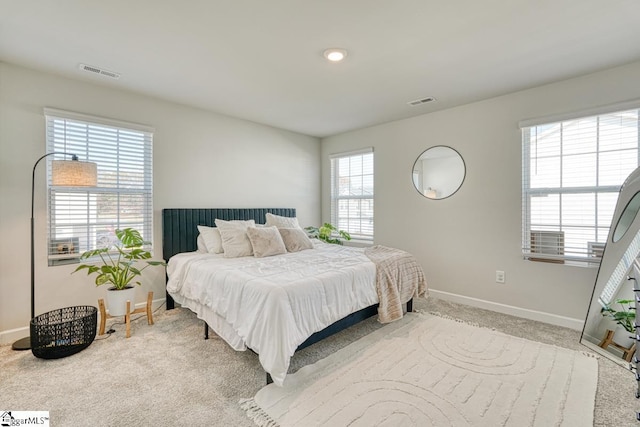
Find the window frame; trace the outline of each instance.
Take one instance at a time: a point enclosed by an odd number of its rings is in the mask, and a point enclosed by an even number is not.
[[[606,184],[600,185],[598,178],[600,174],[600,159],[602,153],[622,152],[626,150],[636,150],[636,169],[640,163],[640,101],[633,101],[580,112],[534,119],[520,122],[522,149],[522,253],[524,258],[529,260],[571,264],[585,266],[596,266],[600,263],[603,246],[607,241],[610,231],[610,222],[605,227],[599,220],[599,199],[604,195],[614,195],[613,199],[617,201],[622,182],[616,185]],[[592,136],[595,140],[596,148],[592,153],[595,157],[595,173],[596,181],[594,185],[574,186],[563,186],[562,177],[558,186],[552,186],[532,188],[531,183],[531,129],[541,126],[564,125],[576,120],[596,119],[596,127]],[[545,231],[532,229],[531,211],[532,197],[541,196],[557,195],[559,199],[564,195],[571,195],[587,194],[593,194],[594,198],[593,225],[584,227],[594,231],[596,237],[594,242],[588,242],[584,255],[575,249],[568,254],[562,250],[555,254],[539,253],[532,250],[534,245],[532,235],[536,232]],[[635,148],[620,148],[612,150],[605,150],[600,147],[601,132],[600,127],[602,119],[610,115],[618,115],[635,110],[636,118]],[[560,164],[559,175],[563,176],[564,161],[570,156],[575,154],[565,154],[561,149],[567,140],[561,132],[559,139],[559,157]],[[561,229],[556,232],[563,234],[556,237],[564,242],[562,205],[561,203],[557,225]],[[598,230],[604,232],[598,236]],[[616,207],[614,202],[611,211]],[[626,179],[627,173],[622,180]],[[593,249],[593,253],[588,252]]]
[[[47,159],[47,257],[49,266],[77,263],[82,252],[104,246],[98,237],[100,228],[116,229],[131,226],[137,229],[148,243],[145,248],[153,253],[153,140],[154,128],[143,125],[50,108],[44,108],[46,152],[77,154],[80,160],[98,163],[98,185],[94,187],[57,187],[52,185],[52,161],[57,160],[69,160],[68,156],[56,153]],[[99,202],[110,197],[116,197],[109,205],[116,217],[111,219],[99,218]],[[122,196],[139,209],[138,219],[125,218],[122,203]],[[55,254],[56,246],[61,242],[69,241],[74,249],[71,253]],[[85,128],[87,133],[83,136],[67,134],[67,127],[75,129]],[[56,213],[56,208],[64,208],[68,206],[66,217]],[[105,149],[105,144],[116,144],[116,151]],[[63,199],[62,204],[56,204],[56,199]],[[108,239],[116,239],[110,232]],[[132,202],[137,197],[142,203]],[[103,130],[108,136],[99,136]],[[64,228],[74,230],[64,232]],[[81,212],[86,209],[86,215]]]
[[[353,241],[373,242],[375,230],[375,216],[374,212],[375,200],[375,157],[373,147],[369,147],[358,150],[338,153],[330,155],[330,181],[331,185],[330,192],[330,201],[331,223],[339,229],[349,232]],[[340,195],[340,188],[339,177],[336,171],[336,164],[337,162],[359,156],[364,156],[369,154],[372,156],[371,161],[371,166],[372,170],[371,175],[372,188],[373,192],[371,195]],[[367,200],[371,200],[371,234],[352,232],[349,226],[345,226],[340,222],[339,200],[356,200],[360,201]],[[356,217],[361,221],[365,218],[362,214],[362,207],[360,207],[360,215]],[[361,176],[365,176],[364,172]]]

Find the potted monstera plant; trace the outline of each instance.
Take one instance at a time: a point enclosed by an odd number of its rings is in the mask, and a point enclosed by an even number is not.
[[[96,274],[95,282],[96,286],[111,285],[108,289],[106,300],[110,316],[126,315],[126,300],[133,302],[135,295],[135,285],[141,285],[140,281],[135,281],[147,267],[165,265],[163,261],[151,261],[151,253],[143,248],[145,242],[138,231],[132,228],[117,229],[115,235],[118,240],[102,248],[86,251],[81,255],[80,260],[100,260],[96,263],[84,264],[79,265],[73,273],[86,270],[88,275]],[[145,264],[140,268],[138,263]]]
[[[333,244],[337,244],[342,245],[344,240],[350,241],[352,236],[347,232],[342,230],[338,230],[335,226],[329,223],[325,223],[320,227],[312,227],[314,226],[304,227],[310,237],[318,239],[327,243]]]
[[[612,308],[610,304],[607,305],[602,308],[602,315],[610,318],[618,324],[618,327],[615,332],[614,337],[614,342],[626,348],[630,348],[634,341],[633,335],[635,334],[635,321],[636,315],[635,311],[634,300],[619,299],[615,301],[615,304],[619,305],[621,309],[619,310]]]

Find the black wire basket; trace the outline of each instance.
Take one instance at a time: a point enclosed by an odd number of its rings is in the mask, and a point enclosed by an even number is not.
[[[72,355],[88,347],[95,340],[97,321],[97,308],[92,306],[75,306],[54,310],[37,316],[30,321],[30,333],[31,349],[34,356],[45,359],[56,359]]]

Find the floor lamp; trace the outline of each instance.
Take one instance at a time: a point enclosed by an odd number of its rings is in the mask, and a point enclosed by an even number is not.
[[[83,186],[96,186],[97,182],[97,164],[92,162],[83,162],[79,161],[77,155],[64,152],[52,152],[44,155],[37,160],[34,165],[32,174],[31,197],[31,217],[30,221],[31,233],[31,319],[35,318],[35,264],[34,241],[34,204],[35,176],[36,168],[40,161],[47,157],[55,154],[67,156],[71,156],[72,160],[52,160],[52,186],[78,187]],[[12,349],[17,350],[29,350],[31,347],[30,335],[13,343]]]

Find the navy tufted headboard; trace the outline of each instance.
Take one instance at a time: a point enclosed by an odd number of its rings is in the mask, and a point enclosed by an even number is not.
[[[176,209],[163,209],[162,213],[163,241],[163,260],[168,261],[170,257],[178,253],[196,250],[197,246],[196,242],[198,234],[197,225],[215,227],[215,219],[230,220],[248,220],[252,219],[259,224],[264,224],[266,220],[266,212],[281,216],[296,217],[296,210],[292,208],[227,208],[217,209],[213,208],[195,209],[178,208]]]

